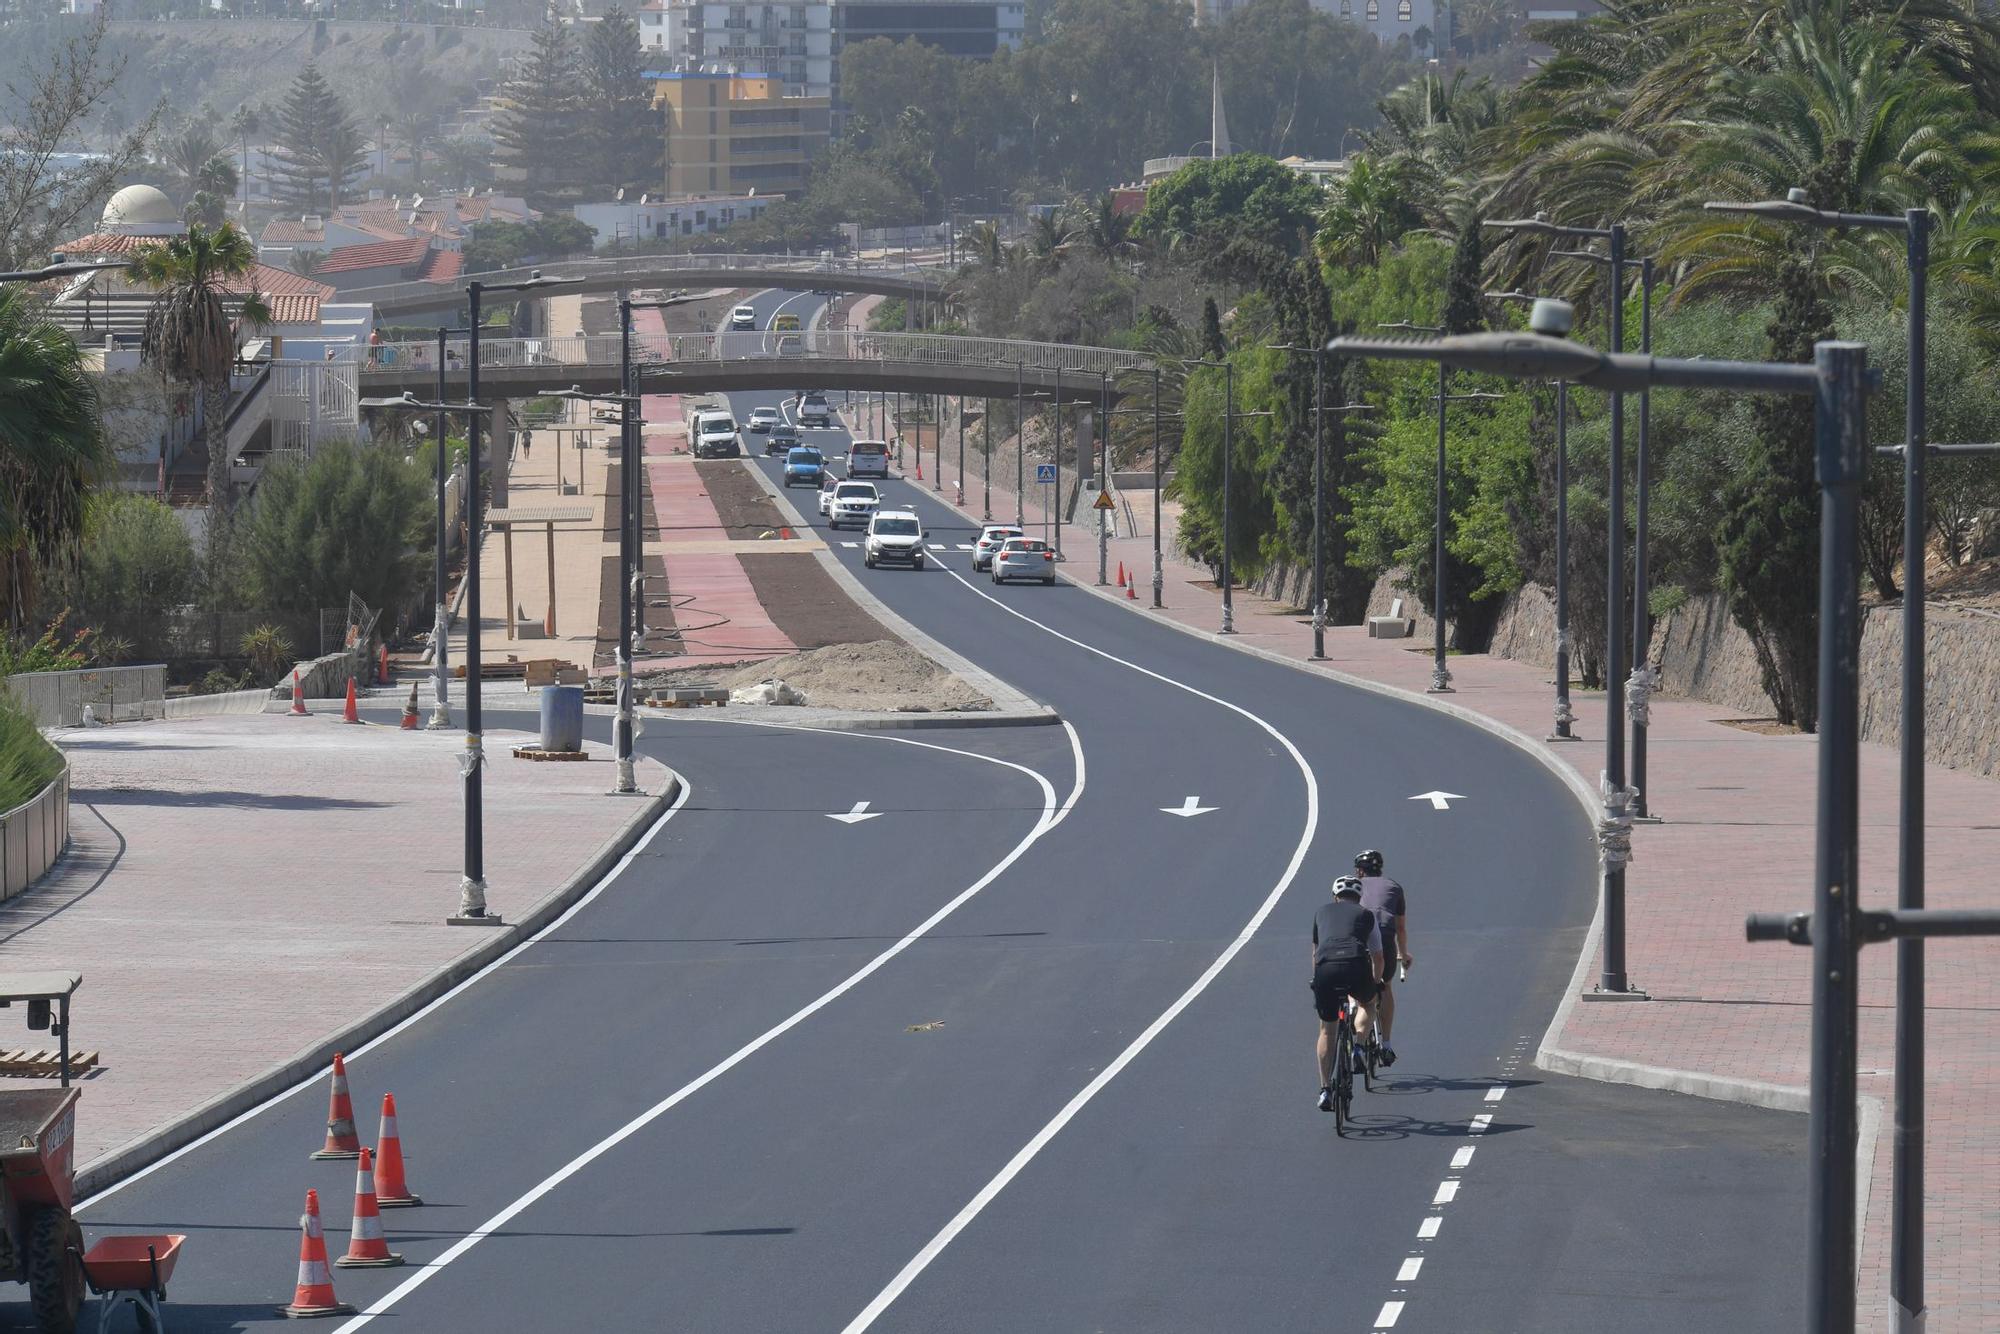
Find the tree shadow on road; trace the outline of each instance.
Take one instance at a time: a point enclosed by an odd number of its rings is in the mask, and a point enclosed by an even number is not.
[[[152,789],[109,787],[105,788],[76,788],[71,791],[74,800],[112,806],[143,806],[205,808],[228,807],[246,809],[309,811],[347,809],[381,809],[393,804],[383,801],[295,794],[283,794],[214,789],[167,791]]]

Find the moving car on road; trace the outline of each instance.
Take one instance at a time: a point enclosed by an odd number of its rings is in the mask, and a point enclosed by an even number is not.
[[[735,329],[756,329],[757,313],[752,305],[740,305],[733,308],[730,317],[731,327]]]
[[[836,529],[849,522],[864,527],[879,507],[881,497],[873,483],[850,481],[837,483],[825,507],[830,527]]]
[[[741,444],[735,421],[728,411],[716,410],[696,414],[691,426],[691,447],[694,458],[735,458],[741,455]]]
[[[800,317],[793,313],[781,313],[774,317],[770,328],[775,332],[798,332],[801,327]]]
[[[749,428],[753,433],[763,434],[769,432],[781,419],[777,408],[772,406],[760,406],[752,409],[748,422]]]
[[[864,564],[872,569],[882,562],[908,562],[913,569],[923,569],[925,557],[923,534],[920,521],[914,512],[899,510],[884,510],[876,513],[870,520],[864,546]]]
[[[801,438],[797,428],[788,422],[781,420],[772,426],[765,443],[766,456],[773,454],[788,454],[790,450],[800,446]]]
[[[889,478],[888,449],[886,443],[880,441],[858,440],[850,444],[847,462],[847,474],[850,478],[867,477]]]
[[[992,580],[996,585],[1017,579],[1034,579],[1051,586],[1056,582],[1054,554],[1048,543],[1036,538],[1015,537],[1007,540],[992,558]]]
[[[984,526],[975,544],[972,564],[976,573],[990,569],[994,555],[1006,540],[1023,536],[1022,530],[1017,525],[989,524]]]
[[[817,448],[801,446],[790,450],[786,457],[783,472],[783,483],[788,488],[794,485],[804,485],[816,488],[821,486],[825,476],[823,456]]]
[[[824,392],[817,390],[803,390],[800,395],[798,417],[800,425],[824,427],[830,425],[831,415]]]

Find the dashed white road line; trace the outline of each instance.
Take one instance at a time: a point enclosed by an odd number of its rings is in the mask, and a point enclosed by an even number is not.
[[[1452,1202],[1455,1198],[1459,1188],[1460,1182],[1453,1180],[1446,1180],[1439,1184],[1433,1198],[1432,1205],[1441,1205]]]
[[[1418,1231],[1419,1239],[1434,1239],[1438,1234],[1443,1220],[1441,1216],[1428,1216],[1421,1222]]]
[[[1468,1129],[1468,1133],[1475,1136],[1483,1134],[1491,1124],[1493,1117],[1493,1113],[1482,1113],[1473,1117]]]
[[[1404,1306],[1404,1302],[1391,1300],[1384,1303],[1375,1321],[1374,1329],[1388,1329],[1394,1327],[1399,1319]]]
[[[1506,1086],[1496,1086],[1487,1090],[1484,1096],[1485,1102],[1498,1102],[1503,1099],[1507,1091]]]
[[[1456,1170],[1461,1170],[1469,1166],[1473,1159],[1475,1150],[1472,1146],[1463,1146],[1455,1151],[1451,1161],[1451,1169]]]
[[[1418,1276],[1424,1263],[1423,1257],[1412,1257],[1404,1260],[1398,1272],[1397,1283],[1408,1283],[1414,1281]]]

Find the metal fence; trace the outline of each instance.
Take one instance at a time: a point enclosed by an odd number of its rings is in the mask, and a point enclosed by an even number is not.
[[[6,678],[7,690],[38,727],[74,727],[83,725],[85,709],[89,707],[93,721],[104,723],[164,718],[165,665],[155,664],[12,675]]]
[[[62,854],[69,838],[70,771],[66,763],[55,779],[33,798],[13,810],[0,815],[0,899],[10,898],[32,885]]]
[[[926,365],[1076,372],[1083,375],[1114,374],[1151,367],[1151,360],[1141,352],[1032,341],[931,334],[818,329],[784,334],[753,332],[633,335],[632,345],[635,364],[696,363],[758,359],[792,361],[833,359]],[[614,366],[620,363],[621,339],[615,335],[573,337],[481,339],[479,354],[481,368],[523,367]],[[428,342],[382,344],[376,351],[385,368],[435,368],[435,343]],[[457,369],[469,354],[469,341],[461,339],[447,344],[448,368]]]

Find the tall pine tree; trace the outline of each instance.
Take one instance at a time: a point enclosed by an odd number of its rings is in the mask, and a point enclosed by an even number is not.
[[[277,113],[274,138],[276,145],[270,168],[273,192],[280,203],[303,211],[334,210],[343,194],[365,168],[365,156],[357,149],[363,138],[345,104],[325,80],[314,63],[309,61],[296,77]]]
[[[582,99],[581,130],[586,168],[583,184],[588,197],[610,198],[623,188],[631,198],[639,191],[662,189],[664,182],[664,116],[654,109],[645,72],[638,24],[625,9],[613,7],[589,30],[582,55]]]
[[[496,163],[506,172],[519,174],[526,197],[540,206],[576,198],[584,181],[583,100],[578,91],[578,60],[568,26],[551,22],[536,32],[530,51],[521,59],[502,93],[504,108],[495,125]]]

